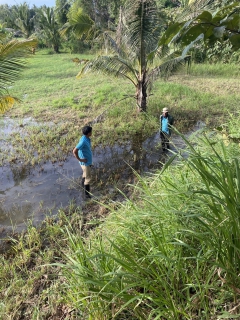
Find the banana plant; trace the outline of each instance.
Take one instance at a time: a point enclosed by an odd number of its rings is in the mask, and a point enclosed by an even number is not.
[[[208,45],[214,44],[215,42],[229,39],[230,42],[234,51],[240,50],[240,7],[239,0],[228,5],[215,8],[211,8],[211,6],[204,7],[198,14],[192,15],[186,15],[187,20],[178,21],[172,24],[164,34],[162,44],[177,43],[185,46],[196,40],[196,39],[201,37]],[[209,2],[205,0],[206,3]]]
[[[1,34],[0,37],[0,113],[3,113],[13,106],[16,101],[19,101],[18,98],[14,97],[9,94],[8,89],[19,77],[22,71],[26,65],[26,58],[31,52],[31,48],[36,46],[36,40],[32,39],[25,40],[19,41],[14,39],[14,40],[6,41],[6,35]]]
[[[112,50],[111,54],[105,56],[101,55],[85,64],[76,77],[80,78],[85,74],[89,72],[100,72],[114,77],[126,79],[135,86],[135,94],[136,104],[139,111],[147,111],[147,98],[152,87],[152,84],[157,77],[168,76],[181,64],[186,60],[186,55],[178,54],[171,48],[164,46],[159,46],[159,41],[161,37],[161,32],[166,25],[165,21],[162,17],[154,0],[128,0],[123,10],[120,11],[119,23],[115,34],[115,38],[109,37],[109,42]]]

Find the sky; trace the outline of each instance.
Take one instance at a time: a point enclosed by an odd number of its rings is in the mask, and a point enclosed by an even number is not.
[[[51,7],[55,6],[55,0],[0,0],[0,5],[3,4],[8,4],[9,6],[22,4],[22,3],[26,2],[31,8],[34,4],[35,5],[38,7],[45,5],[49,7]]]

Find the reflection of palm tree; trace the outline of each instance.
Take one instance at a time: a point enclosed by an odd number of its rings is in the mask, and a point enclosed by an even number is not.
[[[143,151],[143,134],[141,130],[139,133],[133,135],[132,138],[132,143],[131,147],[133,152],[133,168],[137,171],[141,170],[141,164],[143,160],[143,157],[147,156],[145,155]]]
[[[27,176],[27,168],[24,166],[20,168],[12,167],[11,166],[12,175],[14,183],[15,186],[19,185],[23,179]]]
[[[0,113],[4,112],[13,106],[14,102],[18,100],[16,97],[11,96],[8,92],[8,86],[12,85],[19,77],[20,74],[26,64],[25,58],[30,52],[31,47],[36,46],[36,40],[30,39],[32,40],[26,40],[20,41],[16,40],[6,41],[6,36],[0,34]]]

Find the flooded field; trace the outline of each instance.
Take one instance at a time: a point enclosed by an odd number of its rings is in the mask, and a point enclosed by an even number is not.
[[[53,163],[49,162],[33,167],[22,164],[10,164],[0,167],[0,237],[12,230],[17,232],[25,228],[27,222],[30,218],[36,224],[44,219],[45,215],[57,214],[59,209],[67,207],[71,201],[80,205],[85,201],[80,183],[81,177],[81,169],[77,160],[71,154],[66,157],[66,161]],[[123,145],[116,144],[111,147],[96,147],[93,152],[93,175],[92,192],[95,197],[101,196],[102,192],[111,192],[118,183],[127,184],[132,182],[133,173],[133,169],[141,174],[161,167],[163,163],[171,153],[163,153],[160,146],[159,134],[156,133],[146,140],[144,142],[139,135],[130,137],[129,142]],[[11,143],[7,138],[15,127],[13,119],[5,122],[1,122],[0,129],[0,148],[11,148]],[[184,144],[181,138],[173,135],[171,151],[175,151],[184,147]],[[21,130],[29,122],[34,123],[30,118],[19,123]],[[195,130],[199,128],[199,123]]]

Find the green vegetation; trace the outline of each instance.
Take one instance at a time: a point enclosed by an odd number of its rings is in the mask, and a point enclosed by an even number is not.
[[[10,92],[12,96],[19,96],[22,100],[21,104],[15,105],[7,115],[13,117],[21,118],[30,116],[39,121],[39,126],[30,125],[20,128],[9,137],[13,148],[11,153],[2,151],[0,157],[1,162],[6,161],[15,162],[22,161],[26,163],[36,164],[48,159],[54,161],[63,160],[72,149],[79,137],[81,128],[85,123],[93,123],[94,133],[93,141],[94,145],[101,143],[108,145],[120,141],[129,140],[130,135],[143,131],[143,136],[148,137],[158,130],[158,118],[163,107],[169,107],[175,117],[177,129],[185,133],[199,120],[206,122],[210,127],[220,125],[225,122],[226,114],[235,112],[240,96],[238,88],[239,74],[237,67],[229,64],[223,66],[217,65],[193,65],[188,75],[185,68],[179,71],[167,81],[158,81],[154,84],[153,95],[149,96],[149,110],[147,115],[136,113],[134,93],[125,80],[119,81],[117,87],[114,79],[99,75],[89,75],[79,80],[75,78],[81,67],[72,61],[76,56],[70,54],[50,55],[44,50],[40,50],[30,59],[28,68],[24,71],[23,78],[14,85]],[[92,56],[78,55],[82,59],[92,59]],[[24,138],[23,138],[20,130],[24,130]],[[236,72],[231,75],[234,67]],[[15,151],[17,147],[17,159]]]
[[[220,134],[205,133],[202,139],[198,137],[198,148],[189,144],[188,159],[179,157],[181,161],[170,167],[166,165],[162,172],[157,172],[150,178],[139,179],[139,183],[134,189],[132,200],[128,199],[119,210],[111,213],[103,225],[93,231],[87,239],[73,233],[67,228],[71,252],[67,255],[68,263],[64,265],[69,301],[72,301],[77,309],[87,308],[93,319],[123,319],[203,319],[216,319],[226,316],[231,318],[238,314],[239,284],[238,274],[239,266],[239,198],[240,168],[238,159],[240,154],[238,145],[233,143],[225,146]]]
[[[106,199],[102,204],[90,203],[81,209],[71,204],[68,212],[60,211],[57,219],[48,218],[38,230],[29,223],[27,232],[8,240],[9,249],[1,255],[0,273],[1,299],[0,314],[2,318],[27,319],[46,319],[50,316],[69,319],[203,319],[238,318],[240,313],[239,306],[239,238],[240,234],[239,217],[240,181],[239,150],[240,132],[238,126],[239,116],[229,116],[229,120],[217,130],[197,132],[192,138],[182,157],[180,153],[169,160],[162,170],[145,177],[138,176],[138,183],[132,187],[131,197],[120,203],[112,202]],[[230,137],[234,134],[234,140]]]
[[[217,15],[202,9],[212,1],[192,1],[195,13],[187,25],[180,22],[172,26],[187,1],[182,1],[180,7],[161,15],[161,24],[157,13],[159,8],[175,7],[172,1],[128,1],[129,8],[125,13],[125,21],[117,18],[119,12],[123,14],[116,0],[101,1],[74,1],[72,7],[64,0],[56,2],[56,9],[45,8],[29,10],[28,5],[8,7],[1,6],[0,21],[16,29],[16,21],[27,37],[34,31],[41,47],[49,47],[44,50],[37,49],[21,79],[9,88],[22,66],[17,64],[6,70],[0,56],[0,68],[8,78],[1,83],[1,94],[9,90],[9,97],[21,97],[22,103],[17,104],[5,115],[17,119],[15,128],[7,139],[1,139],[0,165],[33,165],[49,161],[64,161],[81,135],[81,127],[87,123],[93,126],[93,144],[102,146],[129,141],[132,136],[149,137],[159,129],[158,119],[163,107],[168,107],[175,118],[175,127],[181,132],[187,132],[199,119],[207,123],[207,129],[197,133],[178,154],[167,153],[168,160],[161,170],[141,176],[135,173],[135,185],[124,186],[128,196],[121,191],[117,203],[115,193],[102,196],[99,202],[91,201],[78,208],[72,202],[65,211],[59,210],[58,215],[49,217],[37,229],[29,220],[26,233],[9,235],[2,245],[0,269],[0,319],[81,319],[85,320],[136,319],[212,320],[240,317],[239,299],[240,291],[239,273],[240,229],[239,210],[240,188],[239,143],[240,139],[238,103],[240,95],[238,86],[240,71],[236,64],[193,64],[188,72],[184,66],[178,70],[166,81],[155,81],[155,75],[168,70],[169,57],[174,63],[176,57],[168,54],[164,64],[159,67],[160,58],[174,49],[172,42],[180,36],[179,51],[183,50],[182,44],[192,47],[194,61],[214,61],[219,54],[221,61],[237,61],[239,44],[239,5],[226,6],[226,2],[221,10],[222,1],[214,3]],[[83,18],[99,31],[105,40],[104,47],[108,50],[108,40],[118,46],[117,56],[95,58],[92,51],[87,55],[63,53],[56,55],[64,47],[96,49],[101,47],[100,37],[94,38],[94,43],[86,44],[86,32],[77,40],[75,26]],[[135,84],[134,93],[123,77],[119,82],[99,74],[77,79],[76,74],[84,73],[91,67],[96,71],[103,69],[109,74],[124,75]],[[203,51],[194,41],[202,38],[201,33],[202,27],[209,41]],[[61,24],[71,22],[67,40],[60,37]],[[16,30],[6,30],[2,24],[1,29],[8,45]],[[231,31],[225,52],[220,55],[227,31]],[[136,99],[139,109],[149,112],[139,114],[135,109]],[[120,33],[128,36],[127,42],[120,41]],[[146,94],[151,81],[153,95]],[[23,119],[27,117],[33,118],[25,125]],[[136,70],[128,66],[135,62]],[[229,58],[235,50],[234,60]],[[185,50],[179,60],[184,59]],[[59,7],[65,10],[60,14]]]

